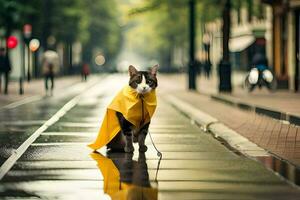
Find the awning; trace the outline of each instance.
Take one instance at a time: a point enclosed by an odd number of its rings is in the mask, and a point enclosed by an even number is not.
[[[252,44],[254,43],[255,39],[256,38],[252,35],[243,35],[238,37],[230,38],[229,43],[229,48],[230,52],[240,52],[244,50]]]

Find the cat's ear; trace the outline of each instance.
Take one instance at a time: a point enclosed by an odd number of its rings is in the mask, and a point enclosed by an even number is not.
[[[158,69],[159,65],[158,64],[154,65],[150,70],[150,73],[154,76],[158,75],[157,74]]]
[[[129,70],[129,75],[132,76],[136,75],[138,72],[136,68],[134,66],[130,65],[129,68],[128,72]]]

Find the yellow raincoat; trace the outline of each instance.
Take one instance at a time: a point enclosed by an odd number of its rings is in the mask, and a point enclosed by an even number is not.
[[[91,153],[90,155],[97,163],[98,167],[100,170],[103,177],[104,186],[103,187],[104,193],[109,195],[110,196],[112,200],[122,200],[139,199],[140,196],[145,197],[142,199],[149,200],[157,200],[158,195],[158,191],[157,188],[145,187],[140,186],[128,183],[121,182],[120,179],[120,172],[111,159],[104,157],[102,154],[98,153]]]
[[[109,105],[106,111],[106,114],[104,118],[100,129],[97,137],[94,143],[87,145],[92,149],[96,150],[108,144],[118,133],[121,130],[118,119],[116,115],[116,111],[122,113],[126,120],[133,124],[136,128],[140,128],[141,118],[145,119],[142,125],[149,123],[153,115],[157,104],[155,90],[150,91],[150,92],[143,95],[138,94],[137,92],[128,85],[123,88],[116,96]],[[144,115],[142,118],[142,104],[144,108]]]

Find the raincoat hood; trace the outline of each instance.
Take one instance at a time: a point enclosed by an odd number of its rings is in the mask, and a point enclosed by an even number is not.
[[[137,128],[139,128],[145,124],[149,123],[155,111],[157,105],[156,96],[155,90],[153,90],[148,93],[142,95],[137,93],[134,89],[129,86],[125,86],[115,97],[109,105],[106,111],[106,113],[103,119],[102,124],[99,131],[96,139],[93,143],[88,145],[92,149],[96,150],[106,145],[118,134],[121,129],[118,119],[116,115],[116,111],[122,113],[126,120],[133,124]],[[141,119],[144,119],[142,124]],[[144,113],[144,116],[141,114]]]

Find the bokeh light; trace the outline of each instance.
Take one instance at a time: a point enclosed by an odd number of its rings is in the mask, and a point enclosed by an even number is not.
[[[100,54],[95,57],[95,61],[96,65],[100,66],[104,65],[106,60],[105,61],[105,57],[101,54]]]
[[[40,46],[40,43],[38,39],[32,39],[29,44],[29,47],[32,52],[33,52],[37,51]]]
[[[9,36],[11,37],[8,37],[7,42],[7,46],[10,50],[11,49],[15,48],[18,44],[18,39],[14,36]]]

